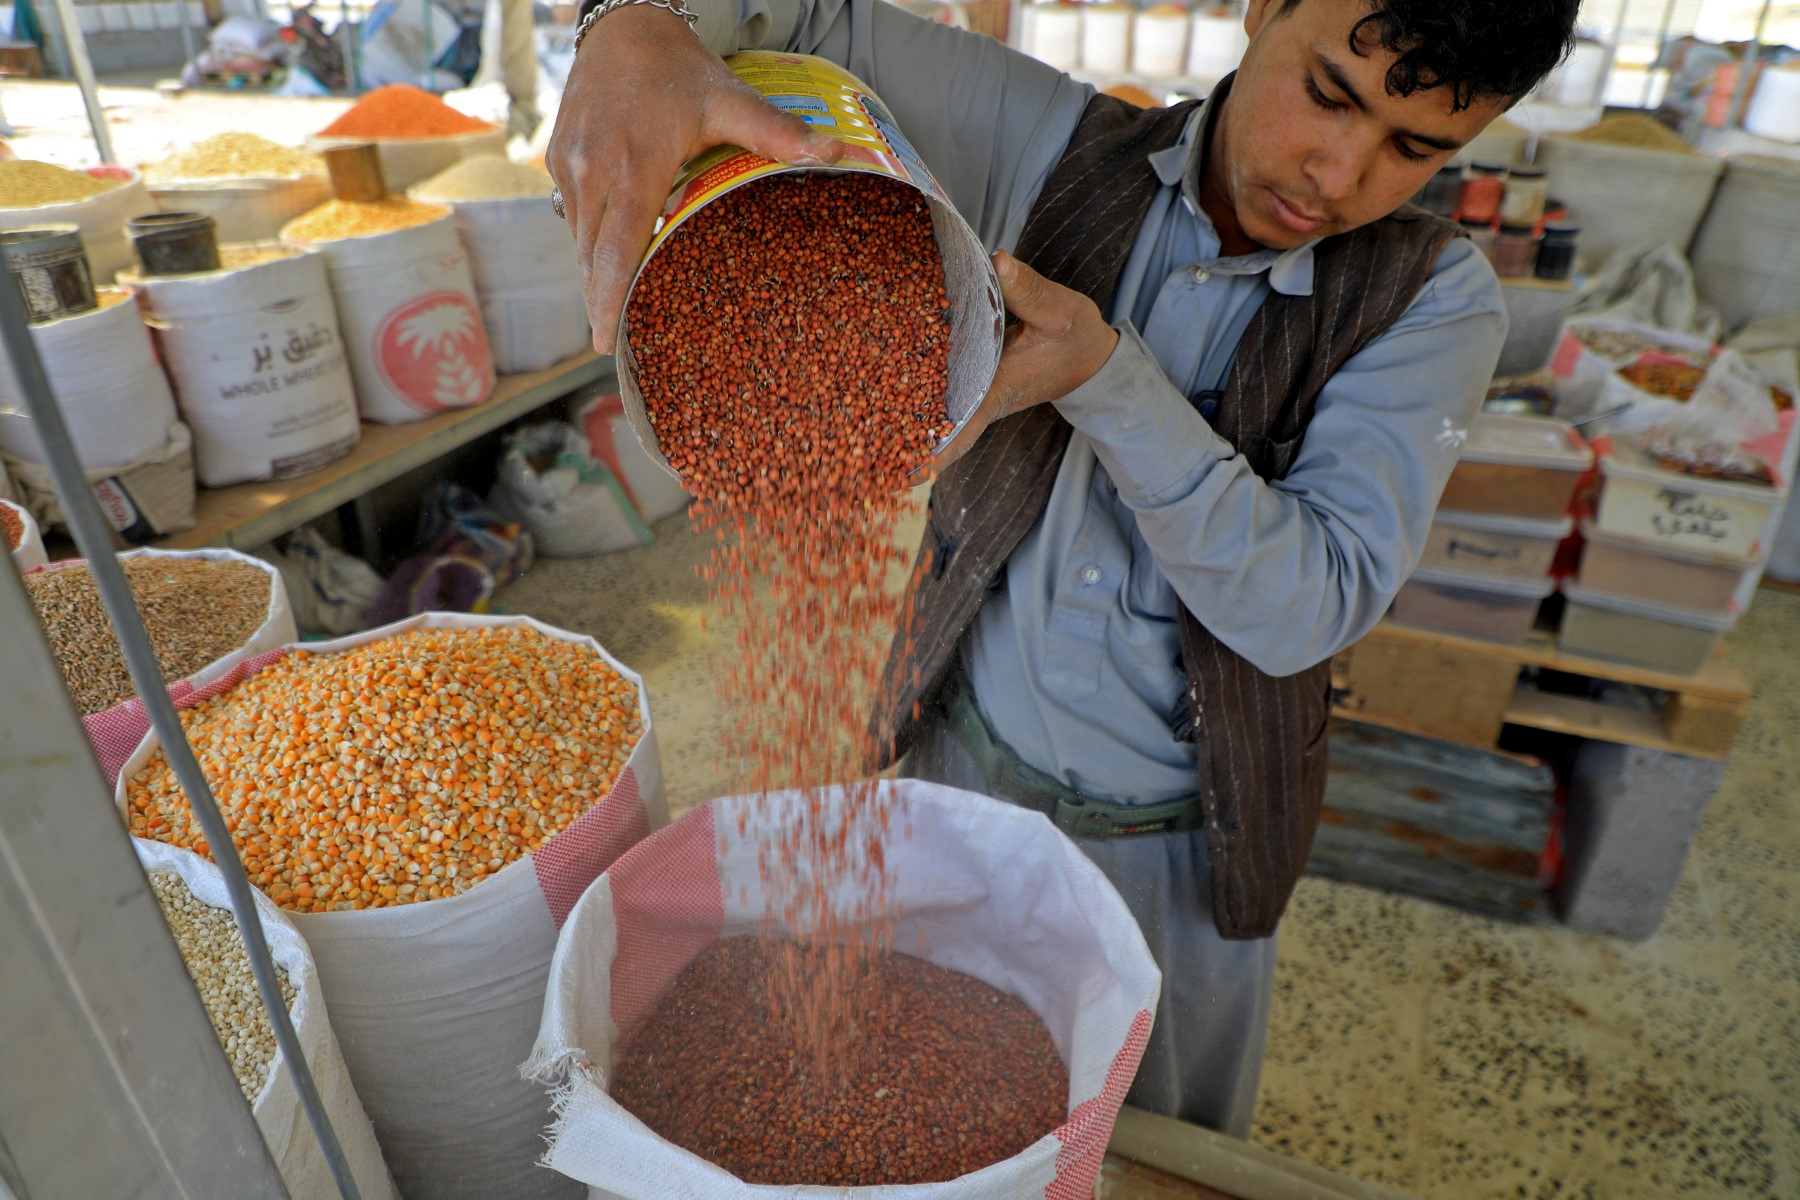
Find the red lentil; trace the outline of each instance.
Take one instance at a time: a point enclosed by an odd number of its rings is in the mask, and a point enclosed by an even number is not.
[[[856,1008],[866,1030],[851,1051],[847,1086],[835,1086],[794,1067],[807,1059],[774,1009],[783,964],[796,952],[818,970],[817,951],[748,936],[721,940],[690,963],[658,1006],[619,1046],[610,1094],[654,1131],[753,1184],[859,1186],[947,1181],[1018,1153],[1064,1122],[1069,1076],[1046,1029],[1025,1004],[971,977],[894,952],[865,957],[855,980]]]
[[[17,550],[23,539],[25,530],[22,518],[10,505],[0,504],[0,530],[3,530],[8,551]]]
[[[461,894],[536,848],[607,794],[642,733],[636,687],[587,647],[516,625],[463,629],[418,629],[331,655],[294,651],[232,689],[181,714],[183,727],[227,820],[250,880],[285,909],[314,912],[395,906]],[[126,789],[132,833],[210,855],[166,759],[158,752]]]
[[[629,335],[649,416],[664,454],[697,497],[697,521],[718,535],[706,575],[725,614],[741,623],[741,661],[719,671],[722,697],[734,717],[728,754],[744,765],[748,793],[835,783],[865,774],[867,712],[900,603],[886,586],[890,569],[906,561],[893,536],[909,481],[952,427],[946,408],[950,304],[928,207],[914,189],[870,174],[805,174],[774,176],[729,192],[693,215],[651,256],[627,306]],[[861,949],[879,945],[888,911],[884,845],[890,817],[866,785],[846,808],[799,799],[761,856],[773,917],[834,947],[829,970],[797,972],[781,1010],[815,1049],[815,1070],[843,1057],[855,1021],[850,984]]]
[[[449,136],[494,130],[496,126],[461,113],[434,95],[410,85],[390,84],[372,89],[335,121],[320,131],[321,136],[378,139],[402,139]]]

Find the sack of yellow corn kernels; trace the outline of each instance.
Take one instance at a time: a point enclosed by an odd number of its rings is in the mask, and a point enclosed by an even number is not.
[[[288,912],[313,951],[344,1056],[402,1194],[435,1200],[579,1197],[581,1187],[537,1165],[550,1109],[541,1089],[519,1077],[537,1029],[558,928],[586,887],[621,854],[667,820],[661,769],[642,683],[591,639],[521,619],[433,613],[339,640],[226,660],[179,701],[188,737],[234,829],[251,881]],[[120,776],[117,799],[135,835],[205,850],[154,734],[139,747]]]
[[[190,692],[202,671],[222,661],[275,649],[299,638],[284,580],[275,566],[249,555],[226,549],[175,551],[140,549],[118,555],[171,694],[180,697]],[[109,785],[150,728],[84,559],[70,559],[42,565],[26,581],[45,633]]]
[[[249,964],[248,954],[234,921],[226,885],[216,865],[189,851],[135,837],[132,844],[157,896],[170,929],[279,1172],[293,1200],[334,1200],[339,1194],[333,1174],[301,1104],[290,1067],[278,1049]],[[352,1084],[327,1015],[314,959],[290,918],[264,896],[255,895],[257,916],[288,1001],[290,1018],[317,1091],[361,1195],[367,1200],[394,1197],[394,1189],[369,1121]]]

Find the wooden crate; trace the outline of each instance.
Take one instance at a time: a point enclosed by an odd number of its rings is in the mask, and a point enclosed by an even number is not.
[[[42,75],[42,60],[38,49],[34,44],[28,43],[0,43],[0,77],[14,77],[37,78]]]
[[[1536,633],[1522,645],[1507,645],[1385,622],[1333,662],[1334,707],[1338,715],[1478,748],[1494,747],[1504,725],[1510,724],[1718,761],[1725,759],[1741,727],[1752,694],[1722,645],[1700,672],[1686,676],[1565,654],[1548,633]],[[1544,671],[1592,680],[1594,695],[1573,695],[1539,686]]]

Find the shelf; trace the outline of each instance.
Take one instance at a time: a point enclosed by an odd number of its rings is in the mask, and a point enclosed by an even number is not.
[[[613,376],[612,359],[589,351],[543,371],[501,377],[491,398],[478,406],[451,411],[407,425],[363,424],[361,441],[350,454],[306,475],[287,480],[255,482],[218,489],[199,489],[196,502],[197,525],[192,529],[151,543],[166,550],[217,547],[252,550],[317,518],[398,477],[579,388]]]

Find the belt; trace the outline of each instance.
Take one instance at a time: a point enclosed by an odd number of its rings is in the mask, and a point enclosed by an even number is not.
[[[1138,805],[1114,803],[1089,796],[1023,761],[1005,741],[998,737],[975,701],[973,689],[960,662],[955,662],[942,695],[946,729],[967,750],[992,792],[1006,799],[1043,813],[1063,832],[1071,837],[1102,838],[1185,832],[1203,827],[1202,797],[1197,793],[1156,804]]]

